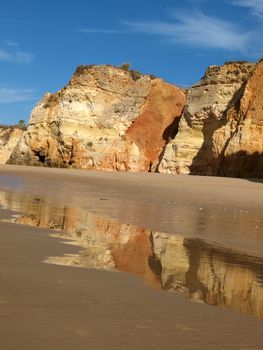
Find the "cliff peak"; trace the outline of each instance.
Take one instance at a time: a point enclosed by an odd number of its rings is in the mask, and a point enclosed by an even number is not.
[[[252,72],[257,64],[245,61],[226,61],[225,64],[217,66],[218,65],[213,65],[208,67],[204,75],[201,80],[197,83],[193,85],[193,87],[202,86],[221,83],[224,84],[233,84],[237,83],[244,82]]]

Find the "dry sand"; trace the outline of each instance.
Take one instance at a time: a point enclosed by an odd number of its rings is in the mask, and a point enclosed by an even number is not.
[[[50,265],[41,262],[47,257],[76,252],[78,248],[62,244],[62,240],[49,237],[49,231],[2,222],[0,226],[0,348],[4,350],[19,349],[25,350],[52,349],[182,349],[220,349],[261,350],[263,342],[262,321],[226,310],[192,303],[179,294],[167,293],[147,288],[140,279],[126,274]],[[156,174],[132,174],[87,172],[81,171],[4,166],[0,168],[0,189],[10,189],[36,196],[42,196],[51,201],[61,201],[70,205],[86,207],[142,226],[170,232],[180,230],[187,235],[204,235],[205,239],[223,241],[230,245],[235,243],[236,235],[240,238],[236,245],[247,245],[255,253],[262,254],[262,206],[263,184],[246,180],[202,177],[168,176]],[[10,213],[0,211],[1,217]],[[63,188],[62,194],[57,188]],[[231,232],[235,228],[237,233]]]

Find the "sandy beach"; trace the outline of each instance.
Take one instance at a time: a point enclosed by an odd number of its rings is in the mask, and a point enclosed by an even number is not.
[[[30,196],[42,196],[47,202],[82,208],[132,224],[153,230],[179,234],[196,237],[227,244],[231,247],[244,246],[247,252],[250,248],[253,254],[262,253],[261,244],[262,240],[263,220],[262,213],[263,183],[257,179],[240,179],[216,177],[155,174],[145,173],[136,173],[106,172],[45,168],[17,166],[0,166],[1,182],[1,189],[11,189],[19,193]]]
[[[261,262],[263,245],[262,206],[263,184],[253,180],[221,178],[159,175],[161,174],[106,173],[71,170],[7,166],[1,166],[0,171],[0,218],[0,276],[1,280],[0,295],[1,325],[0,329],[1,349],[11,349],[159,349],[261,349],[263,339],[261,319],[231,309],[198,303],[188,300],[181,293],[171,293],[149,287],[143,279],[134,274],[104,270],[47,264],[43,262],[47,257],[60,257],[66,254],[76,254],[83,248],[63,243],[67,238],[53,238],[54,230],[40,228],[51,224],[50,217],[61,210],[70,209],[72,215],[63,219],[63,228],[76,227],[80,217],[78,213],[92,213],[126,224],[142,227],[142,232],[162,232],[166,240],[178,234],[185,240],[203,240],[206,244],[237,250],[241,256],[252,257],[257,265],[255,274],[260,289],[262,268]],[[19,212],[31,217],[31,226],[5,222],[11,215]],[[37,203],[44,202],[37,226],[33,227],[32,223],[39,214]],[[263,295],[258,295],[258,305],[262,305]]]
[[[263,13],[263,0],[187,1],[83,1],[27,1],[12,0],[1,2],[2,40],[0,44],[1,83],[0,88],[0,350],[263,350],[263,53],[262,29]]]

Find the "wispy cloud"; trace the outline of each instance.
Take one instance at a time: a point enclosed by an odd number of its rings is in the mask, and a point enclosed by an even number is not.
[[[173,20],[165,22],[133,22],[129,21],[124,23],[132,30],[138,32],[162,36],[168,38],[170,41],[187,45],[187,46],[212,49],[222,49],[232,51],[245,52],[249,42],[251,34],[242,30],[233,24],[221,19],[208,16],[199,11],[190,13],[184,12],[178,12],[173,14]]]
[[[234,5],[244,7],[246,7],[250,9],[252,14],[258,17],[263,18],[263,0],[234,0],[229,2],[233,4]]]
[[[20,44],[19,43],[14,41],[7,40],[3,43],[5,44],[4,48],[0,48],[0,61],[12,62],[17,63],[29,63],[33,61],[34,57],[32,53],[24,51],[20,48]]]
[[[0,61],[10,61],[10,60],[12,57],[6,50],[0,49]]]
[[[28,52],[26,52],[18,50],[13,57],[14,57],[15,61],[15,62],[20,63],[29,63],[33,61],[34,57],[34,55],[32,53]]]
[[[88,33],[101,34],[127,34],[131,32],[127,30],[122,30],[108,29],[104,29],[86,28],[81,28],[83,29],[79,29],[78,32]]]
[[[34,93],[36,92],[32,89],[16,89],[0,87],[0,103],[9,103],[26,101],[30,101],[35,99]]]
[[[7,46],[14,47],[18,47],[21,45],[19,43],[12,41],[6,40],[5,43]]]

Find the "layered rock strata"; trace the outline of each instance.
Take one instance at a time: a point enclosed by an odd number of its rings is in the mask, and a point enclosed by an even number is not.
[[[0,125],[0,164],[5,164],[9,158],[12,152],[16,146],[22,135],[23,131],[21,128],[15,127],[1,127]]]
[[[88,169],[134,171],[148,171],[157,166],[159,159],[164,147],[176,128],[185,102],[185,94],[178,88],[152,76],[135,74],[131,71],[111,66],[81,66],[76,71],[68,85],[55,94],[46,94],[33,110],[31,115],[28,129],[11,156],[9,163],[20,164],[83,168]]]
[[[67,86],[55,94],[46,94],[33,110],[28,128],[10,156],[9,163],[60,167],[69,167],[89,169],[127,171],[147,171],[176,174],[214,175],[240,177],[263,177],[263,67],[263,61],[256,64],[245,62],[230,62],[223,65],[209,67],[202,79],[187,91],[187,99],[185,104],[185,93],[174,86],[152,76],[138,74],[123,68],[108,66],[82,66],[78,68]],[[0,160],[4,163],[8,156]]]
[[[263,60],[256,65],[256,66],[243,88],[239,92],[239,97],[226,113],[223,126],[214,132],[212,139],[212,150],[215,160],[214,169],[214,173],[218,175],[238,177],[252,177],[263,178]]]
[[[212,175],[216,175],[220,173],[220,165],[217,160],[218,156],[223,157],[242,151],[244,148],[243,142],[239,143],[237,138],[256,139],[261,132],[256,130],[259,126],[258,122],[252,129],[249,125],[254,117],[247,116],[248,122],[244,122],[244,111],[240,113],[237,111],[239,104],[243,105],[242,98],[245,84],[246,95],[251,95],[250,101],[256,94],[259,102],[261,94],[259,91],[261,86],[257,78],[258,85],[251,90],[251,81],[256,79],[252,77],[259,74],[261,64],[260,63],[255,70],[255,64],[246,62],[231,62],[221,66],[213,66],[209,67],[200,82],[196,84],[188,90],[186,104],[179,125],[179,130],[175,138],[168,143],[158,168],[159,172],[168,173]],[[255,142],[251,148],[247,147],[251,152],[257,149],[261,151],[262,145],[262,137],[261,144]],[[236,131],[239,127],[239,131],[235,138],[235,146],[230,147],[229,140]],[[225,175],[230,175],[233,173],[225,167]],[[233,112],[230,112],[234,105],[236,116],[232,117]],[[251,103],[247,96],[246,99],[247,103]],[[228,151],[224,152],[227,145]]]

